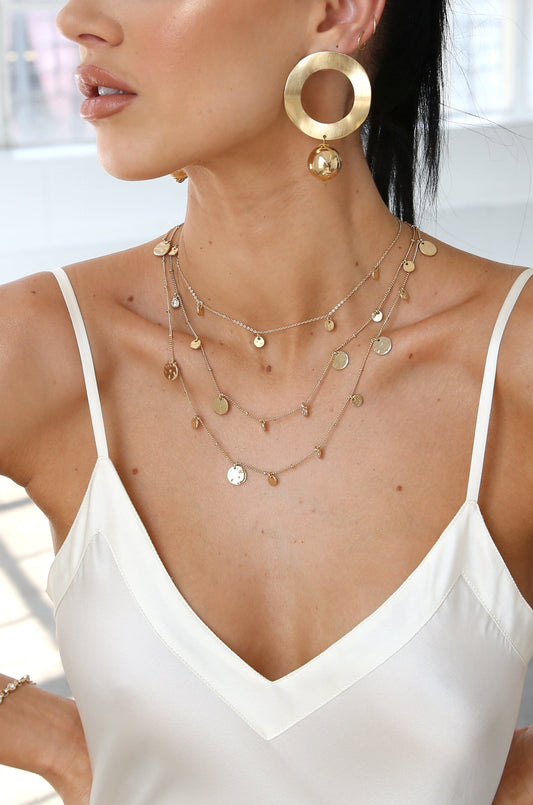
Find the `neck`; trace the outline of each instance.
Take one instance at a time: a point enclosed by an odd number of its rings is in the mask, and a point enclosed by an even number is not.
[[[361,149],[355,150],[345,156],[341,175],[327,183],[320,182],[305,171],[305,162],[290,171],[284,169],[282,160],[275,168],[255,163],[248,172],[244,164],[230,170],[203,166],[191,170],[187,217],[182,234],[180,254],[184,273],[197,294],[213,307],[262,330],[324,313],[333,306],[370,270],[393,239],[399,225],[382,202],[372,180]]]

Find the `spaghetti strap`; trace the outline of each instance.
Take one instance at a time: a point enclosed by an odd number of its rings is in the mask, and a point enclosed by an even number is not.
[[[72,323],[76,338],[80,355],[94,436],[97,450],[98,458],[108,458],[108,449],[104,423],[93,360],[86,330],[77,299],[69,279],[65,271],[61,268],[53,272],[62,292]]]
[[[533,274],[533,269],[526,269],[517,278],[513,284],[501,308],[494,327],[487,354],[483,379],[480,395],[471,462],[467,493],[467,499],[477,502],[481,483],[492,405],[498,357],[501,342],[507,323],[521,292],[527,282]]]

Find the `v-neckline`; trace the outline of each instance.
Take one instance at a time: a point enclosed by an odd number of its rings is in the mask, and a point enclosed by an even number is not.
[[[415,569],[378,607],[341,637],[304,664],[276,680],[270,680],[257,671],[227,645],[200,617],[186,600],[166,569],[111,459],[103,456],[97,461],[78,514],[51,567],[48,589],[58,611],[86,551],[94,539],[104,540],[123,579],[141,611],[167,647],[213,690],[219,694],[254,730],[267,739],[271,739],[348,688],[398,651],[430,620],[463,573],[463,553],[473,553],[468,543],[474,531],[481,536],[481,553],[500,563],[511,577],[494,545],[476,501],[465,501]],[[522,598],[532,620],[533,612]]]

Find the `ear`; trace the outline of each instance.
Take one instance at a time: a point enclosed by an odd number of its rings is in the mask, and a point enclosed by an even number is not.
[[[317,49],[343,52],[349,54],[354,52],[359,45],[360,50],[372,37],[380,21],[387,0],[323,0],[320,4],[322,17],[316,28],[316,43]]]

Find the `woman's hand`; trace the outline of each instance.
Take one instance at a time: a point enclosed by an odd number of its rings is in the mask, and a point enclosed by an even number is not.
[[[0,763],[41,775],[57,791],[66,805],[89,805],[92,778],[89,757],[84,733],[77,707],[74,701],[51,693],[34,686],[25,685],[7,697],[2,704],[0,716]],[[0,675],[0,689],[4,688],[12,679]]]
[[[533,805],[533,727],[528,727],[515,731],[502,777],[493,805]]]

